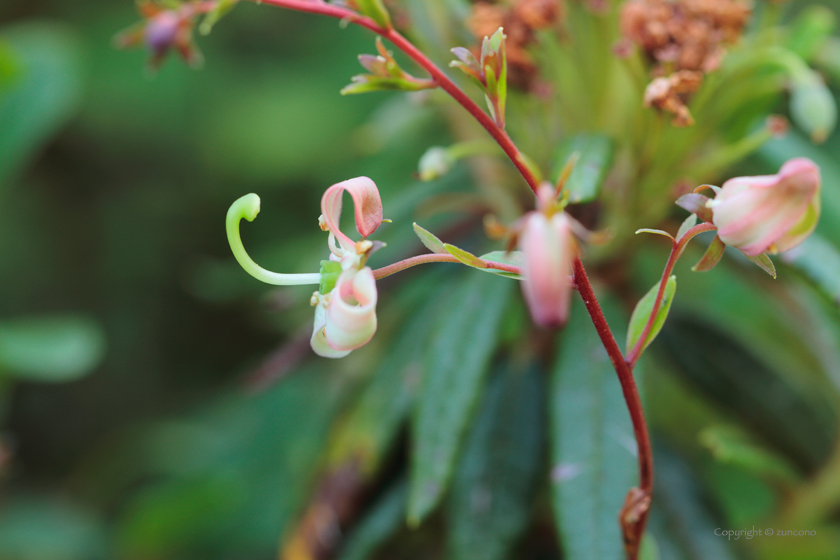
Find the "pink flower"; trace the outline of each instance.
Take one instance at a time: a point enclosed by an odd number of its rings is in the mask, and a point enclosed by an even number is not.
[[[324,357],[337,358],[345,356],[370,341],[376,330],[377,322],[375,310],[377,299],[377,291],[372,270],[364,265],[373,244],[368,241],[354,242],[339,229],[343,192],[348,191],[354,201],[357,230],[364,238],[374,232],[382,222],[382,208],[381,199],[376,185],[368,177],[360,177],[332,185],[323,195],[321,205],[321,228],[330,232],[331,259],[340,262],[342,271],[333,288],[325,294],[317,292],[312,296],[316,311],[311,346],[316,353]]]
[[[359,269],[351,268],[342,272],[333,290],[327,296],[321,296],[316,304],[316,311],[311,346],[318,355],[331,358],[341,358],[370,341],[376,331],[377,323],[375,308],[377,301],[377,292],[372,270],[368,267]]]
[[[523,292],[533,320],[536,324],[546,327],[562,326],[566,320],[570,303],[572,263],[576,253],[576,246],[569,219],[564,212],[553,212],[554,201],[553,188],[550,197],[547,189],[541,189],[538,195],[541,211],[530,212],[523,219],[519,241],[520,248],[524,254],[523,275]]]
[[[796,158],[785,163],[777,175],[733,178],[724,184],[715,198],[707,203],[713,214],[713,223],[718,229],[718,235],[723,242],[739,249],[748,256],[756,256],[765,252],[774,253],[786,251],[800,244],[815,229],[820,213],[820,169],[808,158]]]

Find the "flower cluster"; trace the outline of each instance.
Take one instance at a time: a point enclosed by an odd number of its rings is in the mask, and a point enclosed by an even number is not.
[[[267,271],[258,265],[249,257],[242,244],[239,232],[239,223],[243,218],[252,222],[259,212],[260,200],[256,194],[246,195],[236,201],[229,209],[226,222],[228,239],[236,259],[245,270],[260,281],[276,285],[319,285],[319,290],[312,295],[311,303],[316,309],[311,345],[316,354],[331,358],[341,358],[370,341],[376,330],[377,324],[376,312],[377,292],[373,271],[365,265],[369,255],[381,245],[364,238],[373,233],[382,222],[382,206],[378,189],[372,180],[366,177],[359,177],[330,186],[322,197],[319,223],[322,230],[329,232],[330,261],[323,261],[321,273],[307,274],[284,274]],[[364,239],[355,243],[339,229],[339,222],[342,205],[342,195],[346,191],[350,194],[355,206],[356,228]]]

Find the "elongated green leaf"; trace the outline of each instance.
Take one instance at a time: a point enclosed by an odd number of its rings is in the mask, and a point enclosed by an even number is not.
[[[673,241],[674,237],[669,233],[665,231],[657,229],[644,228],[636,231],[635,234],[644,233],[652,234],[667,237]]]
[[[569,202],[574,203],[590,202],[598,197],[601,187],[612,165],[614,145],[611,139],[604,135],[588,134],[579,134],[562,143],[557,153],[555,168],[553,176],[557,177],[561,172],[567,160],[573,153],[578,152],[580,156],[563,190],[569,193]]]
[[[469,252],[448,243],[444,243],[444,249],[450,254],[456,258],[465,265],[483,270],[485,267],[484,263],[477,257]]]
[[[416,396],[422,372],[422,362],[430,333],[434,326],[433,318],[439,310],[439,305],[425,305],[409,322],[397,339],[375,375],[334,435],[330,444],[330,463],[337,465],[358,461],[363,475],[371,477],[388,450],[407,416]]]
[[[692,271],[699,272],[703,272],[711,270],[718,264],[724,253],[726,246],[720,238],[719,236],[716,236],[701,259],[697,264],[692,267]]]
[[[552,502],[565,558],[577,560],[624,560],[624,552],[618,514],[628,490],[637,483],[636,451],[632,427],[616,374],[582,302],[575,297],[568,323],[560,340],[559,357],[551,377],[550,408],[552,475]],[[608,322],[617,327],[625,323],[614,304],[607,299],[601,298],[601,304]]]
[[[425,247],[434,253],[442,254],[447,252],[443,242],[433,234],[420,226],[414,222],[413,227],[415,232]]]
[[[407,500],[407,484],[405,480],[401,480],[388,490],[386,494],[373,505],[372,509],[351,533],[346,544],[337,560],[368,560],[376,550],[383,543],[404,524],[404,513]]]
[[[480,258],[486,261],[496,262],[521,267],[524,265],[524,256],[522,252],[518,251],[513,251],[509,252],[503,251],[495,251],[482,255]],[[510,278],[521,280],[522,276],[518,274],[498,270],[490,268],[483,268],[484,271]]]
[[[652,312],[660,285],[657,282],[637,304],[631,316],[627,337],[626,352],[630,352],[634,347],[641,336]],[[667,281],[664,293],[653,325],[642,347],[642,351],[653,341],[662,329],[673,301],[676,288],[676,276],[671,276]]]
[[[37,149],[66,122],[75,110],[81,97],[81,72],[78,40],[69,29],[55,24],[31,23],[0,29],[0,39],[8,44],[21,66],[10,89],[0,91],[0,187],[22,167]]]
[[[0,323],[0,371],[5,370],[22,379],[47,382],[61,382],[74,380],[88,373],[98,365],[103,356],[105,348],[105,338],[101,327],[89,318],[78,316],[54,316],[56,317],[26,318]]]
[[[217,22],[230,12],[237,4],[239,0],[218,0],[214,7],[206,14],[199,27],[199,32],[203,35],[208,35]]]
[[[527,525],[532,508],[531,504],[541,466],[541,451],[544,428],[543,395],[545,391],[542,373],[535,367],[514,369],[513,363],[501,368],[494,377],[485,396],[481,411],[473,427],[454,478],[447,516],[450,521],[449,542],[453,560],[503,560],[507,558],[513,545]]]
[[[500,331],[502,316],[514,283],[488,275],[470,274],[453,295],[436,325],[437,332],[431,341],[424,370],[420,399],[414,417],[408,514],[409,522],[416,525],[438,504],[448,485],[466,428],[483,383]]]

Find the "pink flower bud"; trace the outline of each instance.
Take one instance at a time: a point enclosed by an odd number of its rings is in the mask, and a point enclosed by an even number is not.
[[[569,221],[565,213],[560,212],[548,217],[543,212],[531,212],[525,216],[520,238],[519,245],[524,254],[523,277],[523,291],[533,319],[536,324],[547,327],[554,327],[563,325],[567,319],[571,290],[572,261],[576,251],[576,246]]]
[[[145,30],[145,35],[144,37],[146,45],[155,55],[161,56],[174,46],[179,36],[179,30],[182,24],[182,18],[176,11],[163,11],[149,20]]]
[[[756,256],[765,252],[774,253],[786,251],[800,244],[815,229],[820,213],[820,170],[810,159],[796,158],[785,163],[777,175],[733,178],[724,184],[714,200],[706,204],[713,211],[713,223],[718,229],[718,235],[725,244],[738,248],[747,256]]]
[[[368,266],[361,269],[350,268],[342,272],[328,298],[317,305],[315,321],[311,343],[313,350],[322,357],[339,358],[345,356],[351,351],[364,345],[372,339],[377,327],[377,319],[375,311],[377,300],[377,291],[372,270]]]

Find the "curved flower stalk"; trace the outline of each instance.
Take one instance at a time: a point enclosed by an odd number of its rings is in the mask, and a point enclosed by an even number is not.
[[[236,259],[247,272],[259,280],[274,285],[319,285],[319,290],[312,295],[311,303],[316,308],[311,347],[318,355],[331,358],[340,358],[369,342],[376,330],[377,320],[375,312],[377,293],[373,271],[365,265],[368,257],[378,246],[365,239],[355,243],[339,229],[343,192],[349,192],[354,202],[357,229],[363,238],[373,233],[382,222],[382,206],[377,186],[368,177],[360,177],[333,185],[324,193],[321,203],[322,214],[319,220],[322,229],[329,232],[330,261],[323,261],[322,272],[306,274],[286,274],[271,272],[257,265],[246,252],[240,238],[239,223],[242,218],[252,222],[260,210],[260,198],[255,194],[246,195],[235,201],[228,211],[226,223],[228,239]]]

